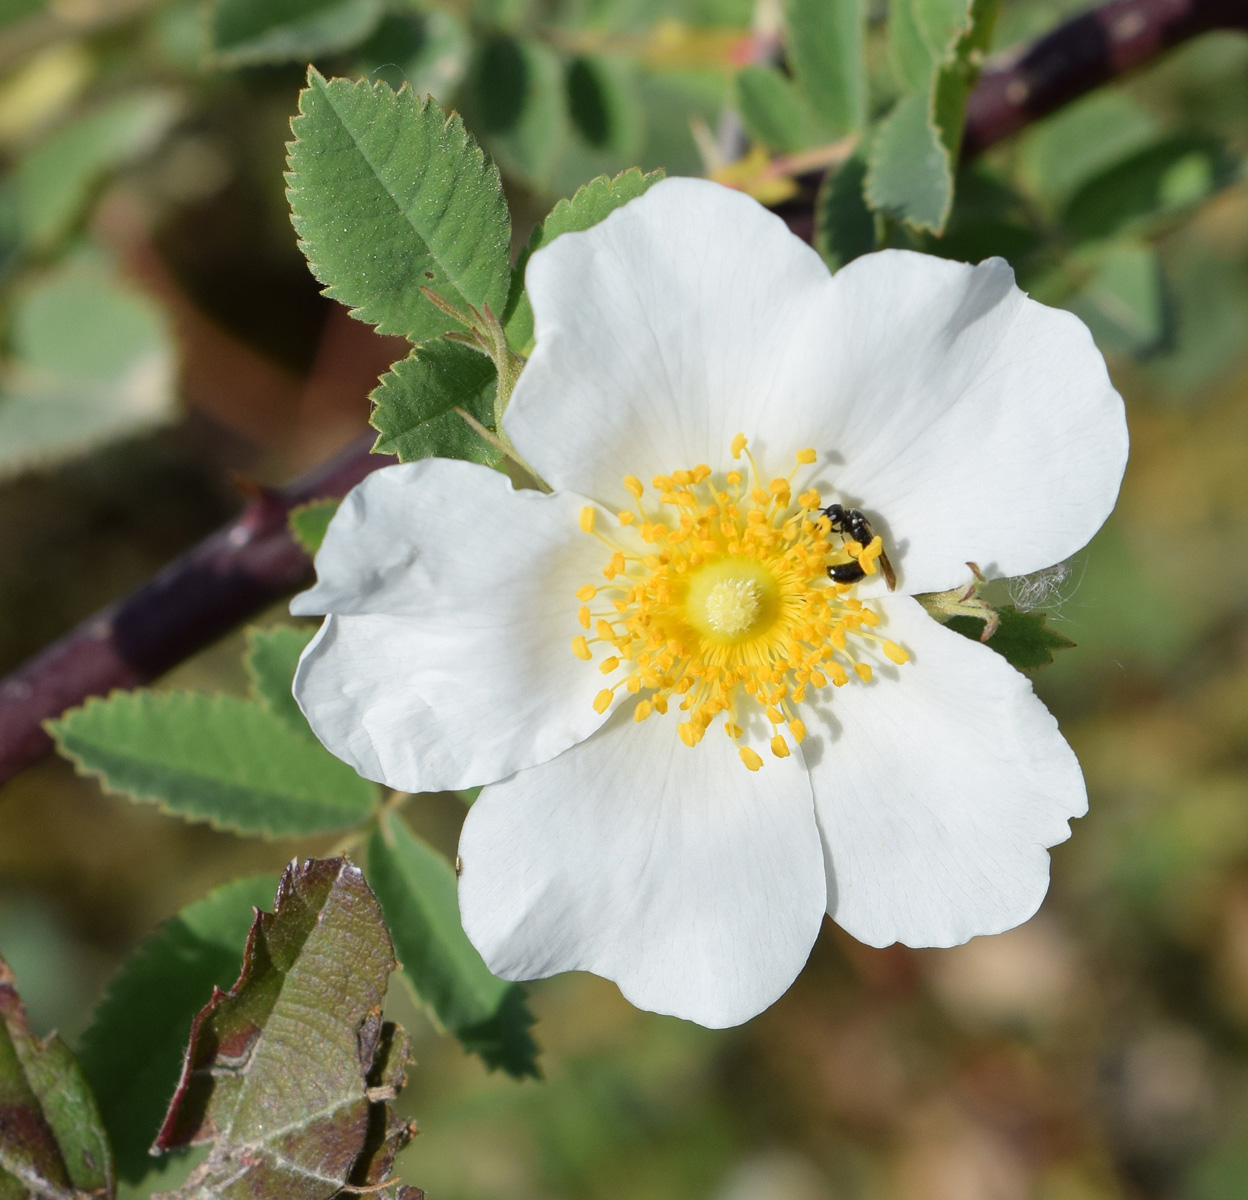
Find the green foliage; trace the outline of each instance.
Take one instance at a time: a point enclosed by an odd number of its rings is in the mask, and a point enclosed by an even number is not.
[[[16,297],[10,332],[12,357],[0,387],[0,478],[68,457],[108,440],[151,429],[174,416],[174,358],[171,338],[162,315],[147,298],[116,278],[101,263],[77,262],[65,266],[29,286]]]
[[[304,64],[322,54],[352,47],[373,32],[385,12],[385,0],[210,0],[206,22],[210,57],[217,66],[228,67],[294,61]]]
[[[292,509],[288,516],[288,525],[293,535],[300,546],[310,557],[315,556],[321,545],[330,522],[337,510],[340,502],[334,499],[322,499],[311,501]]]
[[[550,189],[557,164],[565,151],[570,131],[568,86],[561,60],[554,51],[536,41],[500,34],[484,42],[470,71],[472,85],[466,96],[465,112],[502,168],[538,188]],[[609,134],[604,111],[603,138]]]
[[[863,192],[867,166],[862,156],[854,156],[837,168],[825,174],[816,196],[814,245],[832,272],[854,259],[877,248],[877,219],[867,206]]]
[[[607,154],[623,155],[634,154],[639,147],[641,128],[639,101],[629,72],[607,57],[595,55],[578,55],[569,60],[566,70],[567,107],[573,126],[582,139],[595,150]]]
[[[510,294],[504,316],[509,341],[516,347],[526,348],[534,337],[532,312],[524,287],[524,272],[531,255],[563,233],[586,230],[600,222],[616,209],[641,195],[665,175],[661,170],[645,173],[635,167],[614,177],[600,176],[581,187],[571,198],[562,199],[534,230],[526,247],[521,251],[512,275]]]
[[[902,220],[914,230],[942,233],[950,214],[954,192],[954,171],[964,123],[966,102],[995,21],[999,0],[923,0],[900,0],[890,6],[889,39],[894,71],[906,91],[875,132],[869,150],[866,196],[871,207]]]
[[[1087,283],[1066,301],[1066,305],[1086,322],[1103,350],[1141,356],[1155,349],[1167,333],[1167,315],[1160,261],[1154,248],[1146,243],[1125,242],[1101,248],[1092,256],[1091,274]]]
[[[374,405],[371,423],[378,433],[373,452],[395,454],[403,463],[431,456],[458,458],[494,466],[502,456],[498,448],[480,436],[455,410],[462,409],[488,429],[493,425],[496,372],[492,361],[477,351],[454,341],[442,340],[427,342],[393,365],[370,396]]]
[[[867,115],[867,88],[865,54],[865,7],[861,0],[787,0],[788,50],[797,84],[815,115],[835,133],[848,133],[863,129]]]
[[[314,634],[314,629],[292,626],[277,626],[266,630],[253,628],[248,631],[248,649],[245,661],[255,699],[290,729],[310,739],[316,740],[292,695],[292,683],[299,658]]]
[[[360,871],[342,858],[291,863],[281,879],[273,913],[258,913],[249,934],[238,981],[228,993],[217,992],[194,1020],[182,1075],[155,1145],[161,1152],[211,1141],[210,1155],[167,1200],[198,1200],[211,1196],[282,1200],[291,1196],[330,1196],[376,1193],[394,1200],[418,1200],[419,1190],[396,1184],[388,1186],[395,1157],[416,1131],[390,1107],[405,1082],[411,1040],[399,1026],[381,1020],[381,1004],[395,964],[392,945],[379,908]]]
[[[508,291],[510,223],[498,173],[455,114],[447,117],[432,100],[419,100],[408,88],[396,92],[386,84],[325,79],[313,69],[300,96],[300,113],[291,124],[296,137],[289,147],[288,195],[294,224],[311,269],[330,295],[385,333],[401,334],[418,343],[456,327],[456,322],[424,298],[420,288],[427,287],[461,310],[469,305],[502,311]]]
[[[114,1148],[119,1176],[135,1182],[152,1169],[148,1153],[178,1080],[193,1019],[215,988],[228,989],[237,977],[254,909],[269,906],[278,883],[277,876],[264,875],[235,880],[182,910],[143,942],[111,981],[81,1041],[81,1064],[98,1100],[102,1118]]]
[[[160,143],[179,114],[179,105],[173,92],[153,89],[127,94],[77,120],[26,153],[17,164],[18,210],[22,238],[31,247],[42,251],[61,240],[79,218],[93,190],[109,172],[150,154]]]
[[[368,853],[368,876],[387,918],[406,979],[438,1024],[456,1035],[468,1050],[477,1053],[492,1068],[499,1068],[516,1077],[540,1077],[536,1059],[538,1051],[528,1029],[535,1021],[524,1002],[524,989],[494,977],[464,933],[460,923],[455,874],[450,864],[436,850],[411,834],[400,820],[385,816],[371,838]]]
[[[751,137],[776,153],[787,153],[807,147],[827,138],[827,131],[815,120],[797,87],[779,70],[771,66],[748,66],[738,73],[736,80],[736,99],[742,118]]]
[[[97,777],[107,790],[157,804],[163,811],[245,834],[289,836],[346,828],[364,820],[376,804],[376,787],[262,705],[225,695],[139,691],[92,699],[48,725],[61,751],[84,773]]]
[[[24,1008],[16,990],[12,972],[0,958],[0,1195],[7,1200],[21,1200],[25,1197],[77,1200],[92,1195],[111,1200],[114,1186],[112,1157],[94,1097],[77,1061],[59,1037],[53,1035],[42,1041],[31,1035]]]
[[[1049,665],[1053,660],[1053,651],[1071,648],[1076,644],[1047,627],[1045,613],[1036,611],[1022,613],[1010,605],[998,610],[999,625],[996,631],[986,644],[1018,669],[1033,669]],[[979,641],[986,623],[970,617],[958,616],[946,622],[949,628],[974,640]]]

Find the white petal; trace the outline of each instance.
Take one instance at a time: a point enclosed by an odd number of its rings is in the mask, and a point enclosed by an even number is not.
[[[829,912],[849,933],[871,945],[951,946],[977,935],[1004,931],[1028,919],[1040,905],[1049,884],[1049,847],[1069,837],[1068,819],[1086,813],[1086,793],[1078,763],[1052,717],[1033,693],[1030,682],[994,652],[937,624],[911,598],[898,595],[876,603],[886,620],[881,629],[912,653],[910,664],[878,670],[870,686],[851,681],[827,699],[831,730],[813,727],[804,745],[829,864]]]
[[[764,1009],[785,991],[799,972],[818,933],[826,901],[824,870],[806,771],[798,754],[777,761],[763,745],[764,768],[749,773],[720,726],[712,727],[697,748],[687,748],[677,738],[675,712],[636,724],[626,706],[599,733],[550,762],[485,789],[470,811],[461,836],[460,906],[465,929],[493,972],[509,979],[537,978],[568,970],[588,970],[614,980],[632,1004],[719,1028],[739,1024]]]
[[[467,463],[433,459],[374,472],[346,498],[317,557],[318,584],[291,603],[295,614],[333,613],[303,655],[294,682],[296,698],[317,735],[330,750],[365,776],[404,791],[455,789],[486,783],[553,757],[597,729],[604,719],[591,706],[603,680],[596,667],[573,656],[578,587],[599,576],[606,550],[578,528],[582,497],[514,491],[506,477]]]
[[[1065,559],[1089,540],[1114,506],[1127,458],[1125,412],[1088,330],[1075,316],[1032,301],[1014,285],[1013,272],[1001,258],[974,267],[906,251],[887,251],[857,259],[835,275],[824,297],[822,324],[827,333],[810,389],[800,391],[788,417],[833,464],[826,473],[840,499],[865,509],[882,531],[905,592],[946,590],[970,579],[969,560],[991,576],[1023,575]]]
[[[525,279],[535,315],[536,347],[517,386],[503,424],[522,455],[555,488],[570,488],[620,507],[633,503],[619,481],[628,472],[643,480],[702,463],[723,467],[732,438],[741,431],[752,437],[783,415],[805,363],[790,350],[802,336],[811,302],[830,283],[826,268],[815,251],[790,233],[782,220],[742,193],[702,180],[675,178],[661,182],[587,232],[562,235],[532,258]],[[781,420],[785,456],[777,469],[788,471],[794,450],[811,444]]]

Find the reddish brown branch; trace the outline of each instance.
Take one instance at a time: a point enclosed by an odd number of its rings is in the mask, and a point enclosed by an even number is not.
[[[207,646],[253,614],[295,590],[308,577],[310,562],[288,532],[287,516],[291,508],[316,498],[342,495],[373,470],[395,460],[367,452],[374,436],[369,434],[279,492],[264,492],[251,502],[237,519],[176,559],[134,593],[100,611],[17,669],[0,683],[0,783],[42,755],[51,743],[41,723],[92,696],[145,683]]]
[[[1066,23],[1034,43],[987,66],[969,100],[963,145],[963,157],[971,157],[1031,122],[1080,97],[1104,83],[1153,60],[1166,49],[1212,29],[1248,29],[1248,0],[1113,0]]]
[[[145,683],[193,654],[260,609],[296,589],[308,574],[308,561],[286,531],[286,515],[292,506],[320,496],[339,496],[374,469],[392,460],[371,456],[364,439],[286,489],[254,501],[237,520],[173,562],[139,591],[101,611],[0,682],[0,784],[42,754],[50,745],[40,723],[91,696]],[[1114,0],[1063,25],[1021,52],[987,67],[970,99],[963,151],[967,158],[1107,81],[1156,58],[1166,48],[1215,28],[1248,28],[1248,0]],[[810,211],[790,215],[792,225],[809,233]]]

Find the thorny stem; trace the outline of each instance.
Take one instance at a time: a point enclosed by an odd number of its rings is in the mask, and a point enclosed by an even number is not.
[[[199,651],[236,624],[298,587],[309,565],[285,529],[285,515],[294,504],[342,494],[366,475],[393,460],[368,453],[371,436],[281,493],[252,503],[241,517],[176,560],[136,592],[112,604],[0,680],[0,784],[41,756],[52,744],[41,723],[90,696],[144,683]],[[1154,60],[1168,48],[1210,29],[1248,28],[1248,0],[1111,0],[1107,3],[1064,24],[1029,46],[987,64],[969,100],[961,157],[969,159],[1033,121],[1078,98],[1103,83]],[[814,228],[810,200],[804,207],[786,206],[785,217],[794,231],[809,238]],[[509,360],[499,374],[504,389],[515,382]],[[17,49],[12,40],[0,42],[0,61]]]

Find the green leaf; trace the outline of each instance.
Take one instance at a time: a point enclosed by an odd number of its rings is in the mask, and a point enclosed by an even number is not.
[[[1019,669],[1033,669],[1049,665],[1053,660],[1053,651],[1071,648],[1076,644],[1047,627],[1045,614],[1039,611],[1021,612],[1011,606],[998,609],[999,627],[986,645],[1002,655],[1010,664]],[[984,623],[973,618],[958,616],[947,622],[949,628],[977,642],[984,628]]]
[[[416,1131],[393,1111],[392,1103],[406,1081],[411,1039],[399,1026],[381,1019],[381,1005],[396,961],[379,906],[358,869],[342,858],[291,863],[282,877],[273,913],[258,913],[248,937],[240,976],[230,992],[217,992],[194,1020],[182,1074],[154,1148],[160,1152],[211,1142],[210,1155],[167,1200],[204,1200],[208,1197],[246,1197],[263,1200],[380,1193],[398,1200],[420,1200],[418,1188],[385,1187],[396,1155]]]
[[[854,156],[836,169],[825,174],[816,196],[814,244],[831,271],[835,271],[857,257],[875,250],[877,245],[876,218],[865,203],[864,188],[867,165],[862,156]]]
[[[376,803],[376,787],[260,705],[229,696],[194,693],[158,693],[143,690],[93,699],[47,725],[61,751],[83,772],[98,778],[106,790],[157,804],[163,811],[245,834],[292,836],[345,828],[366,820]]]
[[[162,314],[148,299],[97,264],[71,263],[17,294],[11,316],[12,357],[0,373],[0,478],[76,455],[105,442],[152,429],[175,416],[175,358],[171,335]]]
[[[1126,92],[1105,88],[1050,115],[1020,137],[1019,167],[1029,189],[1045,201],[1054,202],[1068,196],[1098,175],[1157,141],[1161,134],[1160,121]]]
[[[303,550],[311,557],[319,550],[330,522],[339,507],[340,501],[333,499],[322,499],[308,502],[291,510],[288,516],[288,525],[295,539]]]
[[[300,96],[300,115],[291,123],[296,139],[289,147],[288,195],[295,227],[311,268],[328,295],[343,302],[384,333],[401,334],[418,343],[457,327],[456,322],[429,302],[419,290],[426,286],[458,308],[489,306],[500,313],[506,301],[510,275],[510,220],[497,171],[454,113],[448,118],[431,99],[419,100],[407,87],[396,93],[387,84],[325,79],[313,69]]]
[[[954,191],[954,172],[963,131],[966,103],[995,22],[1000,0],[897,0],[890,13],[890,49],[895,73],[911,90],[901,97],[875,133],[869,151],[866,196],[871,207],[905,221],[912,229],[941,234],[950,215]]]
[[[640,104],[627,64],[601,56],[581,55],[570,59],[565,70],[568,110],[573,126],[582,139],[594,150],[613,155],[635,155],[640,146],[642,131]]]
[[[293,731],[311,739],[316,739],[292,695],[293,678],[300,656],[316,632],[312,629],[286,625],[265,629],[250,628],[247,633],[246,668],[251,681],[254,698]]]
[[[61,240],[80,216],[96,185],[109,173],[154,151],[179,115],[180,105],[172,92],[147,90],[124,96],[71,123],[37,145],[22,157],[17,166],[19,224],[27,245],[42,250]]]
[[[473,38],[463,21],[449,12],[435,9],[424,13],[395,12],[383,19],[374,35],[358,49],[352,75],[388,79],[396,88],[406,81],[417,96],[429,94],[444,101],[451,97],[469,67]]]
[[[871,143],[866,181],[866,199],[871,208],[904,220],[913,227],[937,232],[943,228],[952,206],[953,180],[949,153],[930,117],[930,97],[922,92],[914,92],[902,98],[880,125]]]
[[[811,146],[827,138],[826,131],[814,118],[795,85],[774,66],[748,66],[739,72],[736,78],[736,103],[751,139],[761,143],[775,153],[787,153]]]
[[[177,1084],[192,1021],[214,988],[226,989],[236,980],[255,909],[269,906],[278,884],[277,876],[263,875],[233,881],[184,909],[145,940],[112,979],[80,1043],[83,1072],[95,1091],[103,1120],[115,1150],[119,1176],[135,1182],[152,1168],[149,1149],[160,1127],[165,1108]]]
[[[1062,211],[1061,221],[1073,236],[1086,240],[1108,238],[1129,230],[1141,232],[1202,202],[1237,176],[1237,167],[1218,141],[1181,135],[1149,147],[1129,157],[1087,181],[1070,199]]]
[[[566,145],[570,126],[567,85],[561,60],[555,52],[537,42],[499,34],[483,43],[469,76],[469,88],[463,108],[504,171],[538,188],[548,188]]]
[[[209,54],[216,66],[230,67],[294,61],[304,63],[323,54],[350,48],[369,37],[385,13],[384,0],[212,0],[207,15]]]
[[[1157,348],[1167,334],[1167,313],[1160,260],[1155,249],[1146,243],[1124,243],[1096,249],[1092,276],[1083,288],[1065,302],[1065,306],[1078,315],[1087,323],[1099,346],[1106,352],[1143,355]]]
[[[22,1200],[26,1197],[53,1200],[89,1200],[89,1196],[110,1200],[114,1191],[112,1156],[95,1100],[79,1065],[60,1038],[54,1034],[41,1041],[31,1034],[11,970],[0,958],[0,1196]]]
[[[373,447],[374,452],[396,455],[403,463],[433,456],[461,459],[495,466],[502,456],[498,448],[483,438],[454,410],[461,408],[487,428],[492,427],[496,374],[493,362],[478,352],[457,342],[441,340],[424,344],[393,365],[370,396],[374,406],[371,423],[379,435]]]
[[[861,0],[787,0],[786,13],[789,35],[787,44],[796,82],[815,115],[827,124],[835,134],[862,130],[867,120],[867,82],[865,56],[865,6]]]
[[[515,1077],[541,1077],[536,1061],[538,1050],[528,1030],[535,1020],[526,1007],[522,988],[493,976],[463,931],[460,921],[455,873],[445,858],[392,817],[384,817],[368,844],[368,877],[384,909],[403,968],[404,977],[439,1025],[456,1035],[468,1050],[477,1053],[492,1068],[500,1068]]]
[[[511,291],[504,317],[509,341],[522,350],[533,340],[532,312],[524,287],[524,272],[531,255],[563,233],[586,230],[600,222],[616,209],[645,193],[649,187],[665,176],[661,169],[644,174],[639,168],[631,168],[614,177],[600,176],[583,185],[571,198],[561,199],[547,217],[534,230],[527,245],[520,253],[512,276]]]

